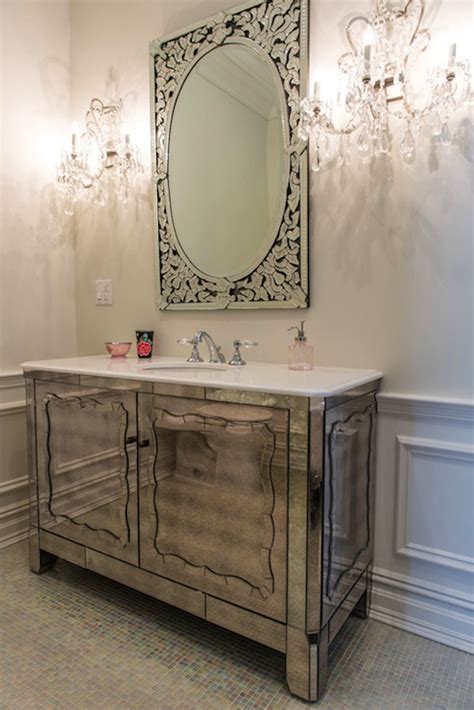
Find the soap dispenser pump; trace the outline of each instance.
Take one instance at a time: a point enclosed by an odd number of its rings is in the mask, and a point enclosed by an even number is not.
[[[289,346],[288,357],[288,367],[292,370],[309,370],[313,369],[314,360],[313,347],[308,345],[306,336],[304,330],[304,325],[305,321],[301,321],[301,326],[299,327],[295,326],[288,328],[288,331],[297,330],[297,336],[296,336],[293,344]]]

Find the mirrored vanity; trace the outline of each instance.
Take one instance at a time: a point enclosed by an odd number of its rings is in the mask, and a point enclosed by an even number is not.
[[[42,573],[59,557],[106,576],[286,654],[289,691],[310,701],[319,698],[326,683],[328,646],[350,613],[367,614],[369,572],[373,556],[374,472],[376,407],[375,396],[381,375],[374,371],[318,368],[310,372],[291,372],[283,365],[214,366],[187,368],[165,358],[156,359],[157,370],[146,369],[136,360],[115,360],[103,356],[28,363],[24,365],[27,388],[31,506],[30,569]]]
[[[375,371],[320,368],[310,371],[290,371],[286,364],[246,365],[238,348],[256,343],[237,340],[230,364],[205,330],[183,342],[193,347],[190,363],[154,358],[151,369],[132,358],[87,357],[26,363],[31,514],[30,569],[43,573],[58,556],[286,654],[289,691],[306,700],[318,700],[326,686],[328,646],[350,614],[367,615],[370,569],[373,557],[376,394],[381,374]],[[309,305],[307,215],[307,146],[298,138],[299,106],[306,92],[307,0],[257,0],[151,43],[156,270],[159,309],[305,308]],[[203,365],[196,347],[206,340],[211,362]]]

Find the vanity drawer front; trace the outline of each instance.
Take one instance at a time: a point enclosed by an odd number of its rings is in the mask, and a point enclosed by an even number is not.
[[[44,530],[134,564],[138,564],[137,505],[136,393],[46,381],[36,381],[36,410],[38,459],[39,525]]]
[[[287,486],[288,456],[288,415],[287,410],[213,402],[202,399],[143,394],[139,396],[140,459],[139,490],[140,530],[140,563],[143,568],[278,620],[286,619]]]

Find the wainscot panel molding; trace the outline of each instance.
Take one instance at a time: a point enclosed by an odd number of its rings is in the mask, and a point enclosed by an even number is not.
[[[474,651],[474,635],[473,616],[474,527],[472,512],[474,484],[474,401],[380,393],[378,397],[379,421],[378,438],[376,547],[371,616],[375,619],[466,651]]]
[[[24,379],[22,372],[18,371],[0,372],[0,438],[4,449],[1,453],[1,461],[0,465],[4,466],[6,461],[14,468],[0,471],[0,548],[23,539],[27,536],[29,516],[28,511],[28,481],[26,473],[26,454],[25,421],[26,413]],[[25,451],[24,458],[18,456],[18,448]]]
[[[394,553],[474,573],[474,557],[453,552],[446,549],[428,546],[410,538],[408,515],[411,486],[415,482],[417,459],[431,461],[432,467],[445,467],[451,463],[451,474],[447,485],[461,497],[465,488],[461,484],[456,482],[456,468],[464,478],[473,477],[474,465],[474,446],[462,445],[450,442],[444,442],[413,437],[397,436],[397,459],[398,463],[396,472],[397,495],[396,499],[395,552]],[[467,539],[461,534],[464,544],[472,543],[468,536],[471,531],[467,530]],[[467,504],[472,507],[472,500]]]

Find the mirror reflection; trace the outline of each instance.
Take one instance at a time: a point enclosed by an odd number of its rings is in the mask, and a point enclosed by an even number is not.
[[[236,277],[252,270],[266,254],[272,243],[282,216],[288,168],[285,152],[284,125],[278,85],[268,62],[248,45],[228,44],[212,50],[196,63],[183,84],[175,105],[170,127],[168,172],[170,205],[176,236],[187,257],[199,271],[215,277]]]

